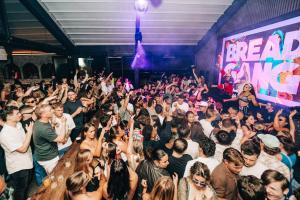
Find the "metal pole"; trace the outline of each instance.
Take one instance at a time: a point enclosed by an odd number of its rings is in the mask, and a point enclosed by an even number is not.
[[[140,16],[137,12],[136,17],[136,22],[135,37],[135,55],[137,52],[137,45],[138,47],[139,38],[137,36],[140,32]],[[135,84],[136,89],[139,85],[139,75],[140,75],[138,67],[135,67],[134,71],[135,83]]]

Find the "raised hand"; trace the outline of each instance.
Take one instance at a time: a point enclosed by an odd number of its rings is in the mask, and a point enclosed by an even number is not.
[[[33,129],[33,124],[35,123],[31,122],[30,123],[28,126],[27,124],[25,128],[27,133],[32,133]]]
[[[281,115],[283,111],[283,109],[281,109],[275,114],[277,115]]]
[[[143,188],[143,189],[147,189],[147,180],[143,179],[142,178],[141,184]]]
[[[173,183],[176,187],[178,184],[178,175],[179,174],[175,173],[172,175]]]
[[[294,110],[290,112],[289,118],[293,118],[295,115],[296,113],[297,115],[297,110]]]

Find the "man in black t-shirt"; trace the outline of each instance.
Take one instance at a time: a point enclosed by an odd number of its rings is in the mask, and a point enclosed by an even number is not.
[[[189,161],[193,159],[190,155],[184,153],[186,150],[188,146],[188,144],[186,140],[182,138],[179,138],[174,141],[173,149],[173,153],[172,154],[169,158],[169,164],[167,168],[167,170],[171,175],[175,173],[177,173],[179,179],[183,177],[188,160]]]
[[[271,103],[267,103],[264,110],[263,108],[262,111],[263,118],[266,124],[267,123],[272,123],[274,121],[275,115],[276,114],[273,107]]]
[[[77,95],[74,90],[69,90],[67,94],[68,100],[64,105],[64,113],[67,113],[71,115],[74,121],[76,126],[72,131],[70,137],[73,142],[80,133],[83,126],[84,121],[83,106],[80,100],[81,99],[77,99]]]

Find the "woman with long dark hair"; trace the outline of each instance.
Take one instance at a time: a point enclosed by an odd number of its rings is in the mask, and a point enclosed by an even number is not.
[[[252,85],[249,83],[247,82],[241,85],[240,84],[238,96],[235,98],[228,99],[224,99],[224,102],[234,101],[238,100],[240,116],[242,114],[247,116],[251,105],[256,106],[260,105],[257,102],[255,92]]]
[[[101,154],[102,146],[104,135],[104,134],[110,125],[110,123],[108,123],[107,127],[103,128],[101,132],[100,136],[97,140],[96,133],[96,129],[93,123],[88,123],[84,125],[84,128],[83,128],[81,137],[82,141],[80,145],[80,149],[83,150],[83,149],[87,149],[91,151],[94,157],[99,157]]]
[[[122,159],[118,159],[113,161],[110,168],[110,172],[108,180],[104,185],[103,190],[103,197],[108,200],[129,200],[133,199],[133,198],[137,185],[138,178],[135,172],[128,168],[126,164]]]
[[[140,163],[136,170],[137,173],[139,178],[139,187],[136,195],[140,198],[142,198],[142,193],[141,180],[143,179],[147,181],[147,192],[150,193],[155,183],[160,177],[165,176],[170,176],[167,170],[166,169],[169,164],[169,161],[168,154],[164,151],[160,149],[152,150],[150,146],[149,148],[145,149],[145,155],[146,159]]]
[[[118,125],[111,127],[109,134],[108,141],[111,142],[115,143],[121,151],[121,152],[126,153],[127,153],[127,149],[128,147],[127,142],[124,141],[123,138],[125,135],[125,130],[127,127],[125,123],[126,122],[121,121]]]

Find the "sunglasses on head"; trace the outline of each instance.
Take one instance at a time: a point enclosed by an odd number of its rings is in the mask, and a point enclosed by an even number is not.
[[[206,187],[207,185],[208,184],[204,181],[200,181],[193,178],[192,181],[194,184],[200,187]]]

